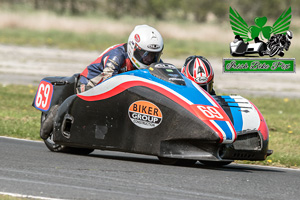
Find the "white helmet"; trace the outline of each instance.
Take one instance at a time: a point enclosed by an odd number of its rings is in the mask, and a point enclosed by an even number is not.
[[[150,64],[160,61],[160,57],[162,53],[164,45],[162,36],[161,35],[156,29],[147,25],[139,25],[134,28],[128,39],[127,48],[128,55],[132,63],[139,69],[147,68]]]
[[[286,37],[289,41],[290,40],[293,38],[293,34],[291,30],[290,32],[289,29],[286,33]]]

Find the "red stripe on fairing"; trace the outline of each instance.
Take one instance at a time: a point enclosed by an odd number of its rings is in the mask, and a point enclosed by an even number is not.
[[[165,89],[159,86],[149,83],[141,81],[127,81],[129,82],[122,83],[114,88],[104,93],[92,96],[86,96],[78,94],[76,95],[80,98],[86,101],[96,101],[106,99],[114,96],[128,89],[129,88],[137,86],[143,86],[154,90],[162,94],[179,104],[198,118],[200,117],[198,115],[190,104],[180,98],[176,95]],[[222,143],[224,139],[222,134],[215,125],[208,120],[205,120],[205,123],[217,133],[220,138],[220,143]],[[210,98],[215,104],[218,108],[222,109],[219,105],[207,92],[203,90],[207,95],[206,99],[207,98]],[[235,137],[234,137],[236,140],[236,133],[234,128],[233,125],[230,120],[229,121],[227,120],[234,131]],[[223,115],[226,115],[228,119],[230,119],[224,111]],[[196,104],[191,104],[194,105]]]
[[[209,99],[214,102],[215,105],[212,105],[217,107],[222,110],[224,109],[217,103],[217,101],[212,97],[211,97],[209,93],[205,90],[201,88],[200,87],[201,91],[200,90],[198,91],[203,92],[207,95],[204,96],[208,99]],[[206,124],[207,124],[215,131],[216,131],[221,139],[220,143],[224,142],[223,141],[223,134],[219,131],[217,127],[216,127],[208,120],[204,122],[206,122]],[[229,119],[224,121],[230,122],[229,123],[233,131],[234,135],[234,140],[232,141],[235,141],[237,137],[237,134],[234,127],[232,123],[225,111],[221,113],[224,115],[226,115],[226,119]]]
[[[263,116],[256,106],[251,102],[249,101],[253,106],[256,110],[260,118],[260,124],[258,128],[258,132],[259,130],[263,136],[263,139],[266,140],[269,138],[269,133],[267,125]]]
[[[98,95],[90,96],[85,96],[78,94],[76,95],[80,98],[86,101],[96,101],[106,99],[114,96],[128,89],[129,88],[137,86],[142,86],[147,87],[156,91],[160,93],[162,93],[166,96],[182,106],[186,109],[188,110],[196,116],[198,116],[197,115],[194,110],[190,107],[190,105],[186,102],[169,91],[156,85],[149,83],[148,83],[141,81],[129,81],[124,83],[123,83],[108,91]]]
[[[205,123],[217,133],[220,138],[220,139],[219,143],[223,143],[224,138],[223,135],[218,129],[211,121],[207,120],[205,120]]]

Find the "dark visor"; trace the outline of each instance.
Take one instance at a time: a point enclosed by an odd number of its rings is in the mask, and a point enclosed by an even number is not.
[[[150,65],[150,64],[158,62],[160,60],[161,52],[154,52],[146,51],[142,49],[136,44],[134,50],[134,55],[135,59],[136,59],[140,62],[146,65]]]

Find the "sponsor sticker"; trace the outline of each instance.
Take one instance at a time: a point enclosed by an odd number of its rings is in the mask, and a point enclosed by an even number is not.
[[[172,69],[176,69],[176,67],[174,65],[166,63],[158,63],[153,67],[158,68]]]
[[[203,83],[207,81],[208,78],[204,76],[200,77],[195,78],[195,82],[199,83]]]
[[[140,36],[137,34],[135,34],[134,38],[136,42],[140,42]]]
[[[137,126],[146,129],[151,129],[157,127],[162,121],[162,113],[160,109],[154,104],[148,101],[141,100],[135,102],[130,105],[128,112],[129,117],[132,122]]]
[[[147,47],[151,49],[159,49],[161,47],[159,45],[155,44],[149,44]]]

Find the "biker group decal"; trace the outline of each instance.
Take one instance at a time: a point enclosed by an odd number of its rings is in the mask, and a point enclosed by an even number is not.
[[[295,58],[284,59],[282,58],[278,58],[270,59],[276,56],[279,57],[283,57],[290,47],[293,34],[290,28],[292,15],[291,14],[291,7],[284,11],[277,19],[272,26],[267,26],[267,17],[256,17],[254,20],[255,25],[249,26],[240,14],[235,10],[230,7],[229,12],[230,25],[234,34],[234,40],[230,44],[230,54],[234,57],[247,57],[251,55],[251,58],[237,59],[223,59],[223,72],[295,72]],[[257,59],[253,59],[253,57],[260,57],[266,56],[270,57],[266,59],[261,58]]]
[[[130,105],[128,112],[129,117],[132,122],[137,126],[141,128],[147,129],[151,129],[156,127],[162,122],[162,118],[163,118],[161,110],[154,104],[148,101],[141,100],[135,102]]]

